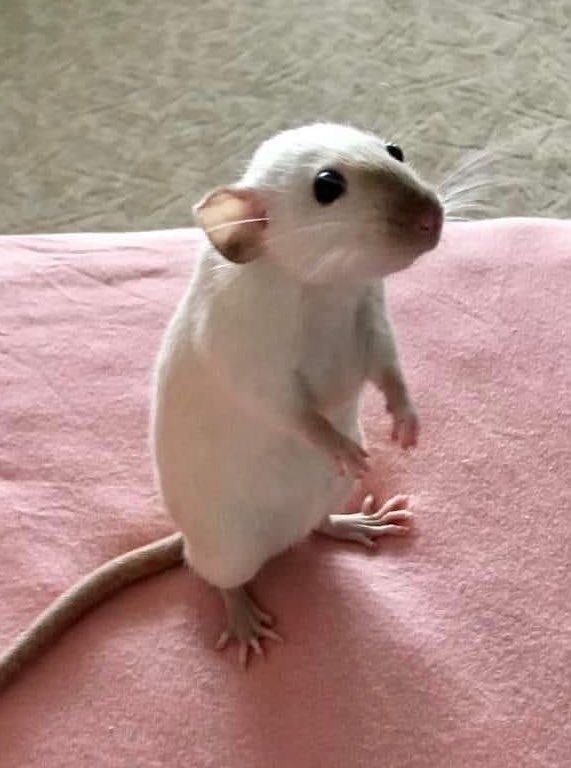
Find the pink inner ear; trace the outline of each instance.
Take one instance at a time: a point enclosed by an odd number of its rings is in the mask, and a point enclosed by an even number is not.
[[[229,256],[229,251],[235,252],[248,246],[254,245],[267,222],[265,208],[253,190],[225,188],[214,191],[196,206],[195,213],[201,226],[215,247],[224,255]]]

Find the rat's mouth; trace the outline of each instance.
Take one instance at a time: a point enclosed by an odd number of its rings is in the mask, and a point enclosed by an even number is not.
[[[425,239],[427,244],[426,250],[431,250],[436,247],[440,239],[444,219],[442,206],[438,203],[437,204],[431,203],[417,218],[415,229],[421,238]]]
[[[438,245],[442,231],[444,218],[442,209],[440,205],[432,204],[419,214],[406,220],[399,218],[389,217],[388,222],[394,230],[398,239],[408,246],[412,246],[421,253],[432,250]]]

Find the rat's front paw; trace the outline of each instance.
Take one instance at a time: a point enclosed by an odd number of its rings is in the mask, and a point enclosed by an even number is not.
[[[363,477],[369,469],[369,455],[366,450],[353,440],[340,432],[323,416],[315,412],[309,411],[305,418],[305,432],[310,441],[326,454],[334,463],[340,475],[344,475],[348,472],[358,478]]]
[[[347,471],[357,478],[361,478],[366,474],[369,469],[369,453],[357,443],[344,435],[337,432],[331,441],[328,450],[336,465],[340,475],[346,475]]]
[[[419,428],[420,428],[418,416],[414,407],[412,404],[406,404],[391,411],[393,419],[392,433],[391,437],[393,441],[398,441],[403,449],[407,449],[416,446],[418,441]]]

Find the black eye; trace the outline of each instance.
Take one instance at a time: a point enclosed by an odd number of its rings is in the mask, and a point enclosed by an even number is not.
[[[347,186],[345,178],[337,171],[328,169],[319,172],[314,180],[313,189],[315,198],[320,204],[325,205],[331,204],[345,192]]]
[[[387,153],[400,162],[404,162],[404,154],[401,148],[397,145],[393,143],[386,144]]]

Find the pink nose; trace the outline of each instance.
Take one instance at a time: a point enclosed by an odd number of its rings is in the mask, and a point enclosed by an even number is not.
[[[423,211],[420,215],[417,221],[417,226],[419,231],[435,237],[439,236],[442,227],[443,217],[441,209],[435,206],[431,206]]]

